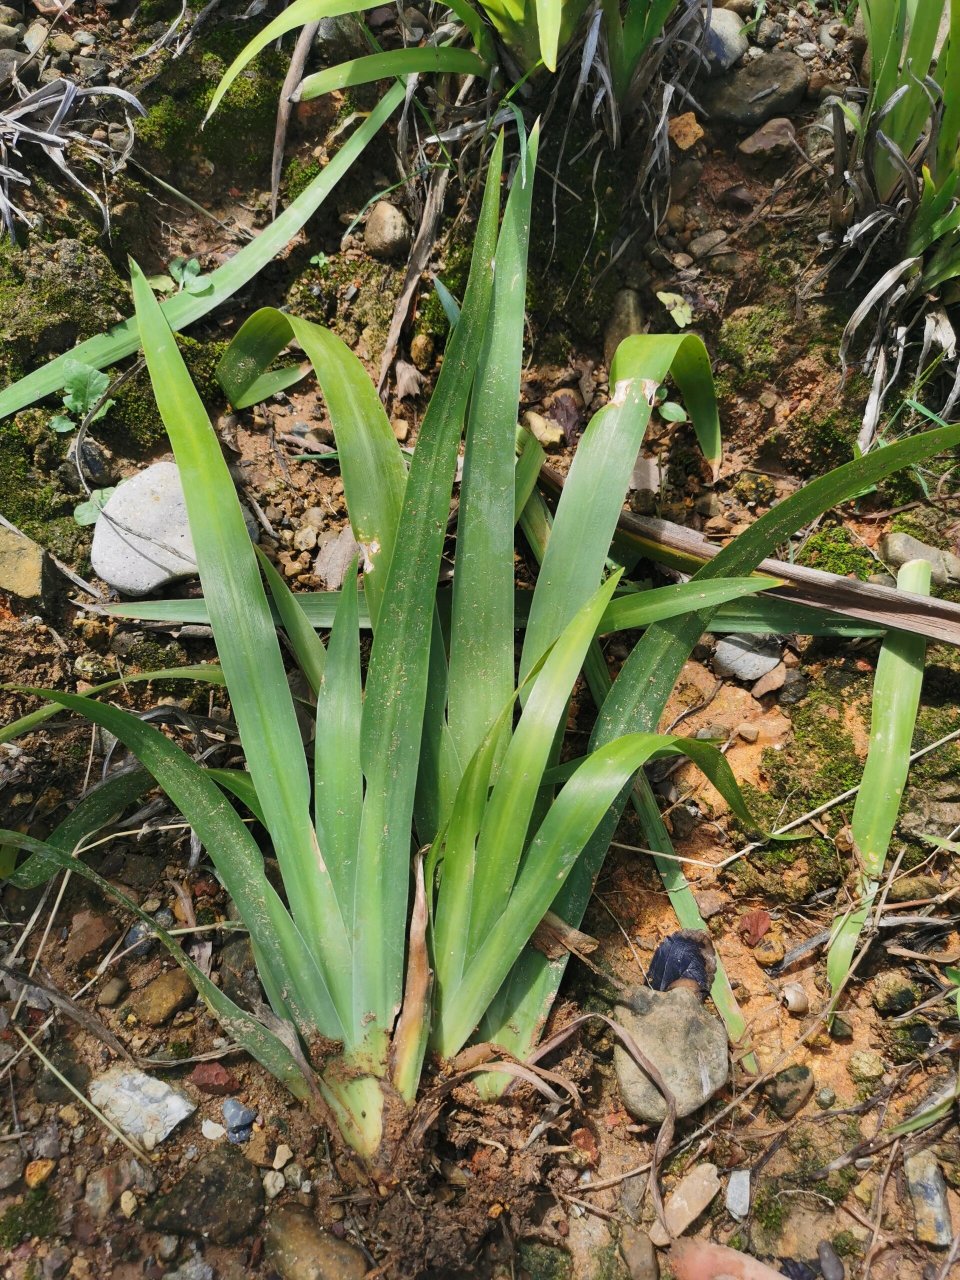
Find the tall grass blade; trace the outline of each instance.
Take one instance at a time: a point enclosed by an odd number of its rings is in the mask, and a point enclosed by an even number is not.
[[[233,404],[256,402],[256,387],[274,359],[292,339],[297,341],[312,364],[334,426],[348,510],[354,535],[365,549],[364,605],[376,623],[395,540],[407,477],[406,463],[379,397],[364,366],[338,336],[320,326],[268,307],[255,313],[239,330],[218,367],[218,376]],[[296,598],[303,604],[306,593]]]
[[[505,210],[496,253],[496,268],[491,309],[470,404],[457,528],[456,573],[454,578],[448,699],[450,732],[460,760],[469,760],[514,689],[514,564],[516,469],[514,446],[522,362],[526,293],[526,266],[539,131],[536,125],[530,135],[525,163],[518,168]]]
[[[274,1011],[293,1020],[304,1032],[316,1026],[333,1039],[342,1039],[343,1029],[325,980],[302,936],[265,875],[262,855],[246,826],[208,774],[153,726],[122,710],[79,695],[39,690],[29,691],[79,714],[113,734],[136,756],[188,821],[213,862],[251,935],[258,939],[263,970],[276,989],[283,992],[284,1006]]]
[[[389,567],[366,680],[361,746],[366,787],[360,837],[354,918],[377,922],[373,928],[359,929],[360,945],[354,959],[355,1003],[381,1027],[389,1026],[399,1005],[403,971],[411,851],[410,840],[421,736],[427,691],[435,595],[458,449],[471,385],[482,345],[493,286],[503,142],[501,134],[490,162],[461,320],[453,332],[435,390],[422,423],[405,490],[398,534]]]
[[[323,965],[327,986],[343,1022],[348,1018],[351,964],[349,942],[328,869],[320,852],[310,814],[310,783],[299,728],[274,625],[255,554],[220,446],[188,373],[172,333],[142,273],[134,267],[133,292],[146,360],[160,414],[169,434],[180,473],[200,577],[249,770],[267,821],[295,918],[305,938],[323,938]]]
[[[103,781],[80,800],[72,812],[53,830],[47,842],[71,857],[76,857],[91,835],[108,825],[118,817],[128,805],[133,803],[156,784],[145,769],[136,768]],[[42,851],[36,851],[15,869],[15,884],[22,889],[31,889],[47,882],[59,867],[59,863],[46,858]]]
[[[91,696],[125,687],[129,684],[171,679],[196,681],[219,685],[224,685],[224,675],[218,663],[209,663],[147,672],[133,673],[93,686],[86,696]],[[56,706],[47,705],[25,715],[0,728],[0,745],[25,734],[32,732],[59,712]],[[154,602],[175,611],[179,602]],[[201,611],[204,621],[208,621],[205,603],[201,602]]]
[[[286,582],[269,559],[257,548],[257,557],[274,606],[302,672],[314,694],[318,694],[322,683],[326,660],[326,651],[313,626],[301,606],[299,597],[292,592]]]
[[[294,0],[289,6],[255,35],[227,68],[211,99],[204,122],[208,121],[215,112],[234,81],[256,56],[272,43],[296,28],[324,19],[364,12],[376,7],[377,0]]]
[[[329,862],[339,902],[353,904],[356,894],[357,854],[363,796],[363,776],[361,767],[360,732],[363,701],[361,679],[356,563],[348,572],[330,638],[326,669],[318,699],[314,752],[316,828],[323,847],[337,852]],[[351,945],[356,948],[358,939],[353,935]],[[356,919],[349,922],[356,929]]]
[[[650,417],[656,391],[670,371],[684,393],[699,439],[705,443],[712,468],[719,453],[719,424],[709,360],[702,340],[692,335],[673,337],[643,335],[626,339],[618,349],[611,368],[612,402],[595,415],[581,440],[563,490],[541,570],[523,645],[520,676],[524,676],[558,635],[565,621],[590,597],[600,579],[623,505],[628,484]]]
[[[835,1004],[846,978],[861,934],[875,900],[907,780],[912,743],[924,671],[925,641],[919,637],[891,632],[881,646],[874,686],[869,747],[861,783],[853,809],[851,836],[860,872],[854,877],[859,905],[836,920],[827,956],[827,974]],[[897,582],[905,591],[926,592],[930,589],[931,567],[927,561],[910,561],[899,570]]]
[[[507,904],[481,940],[459,984],[447,990],[436,1021],[435,1042],[441,1055],[447,1058],[460,1050],[477,1027],[493,996],[502,985],[526,942],[553,902],[600,821],[636,771],[653,756],[687,754],[701,768],[739,817],[749,825],[754,825],[729,766],[718,749],[694,740],[651,734],[637,734],[624,737],[597,750],[584,761],[561,790],[533,838]]]
[[[427,46],[420,48],[394,49],[349,60],[306,77],[293,95],[293,101],[306,101],[330,92],[370,83],[395,76],[437,73],[484,76],[488,67],[479,56],[467,50],[444,47]]]

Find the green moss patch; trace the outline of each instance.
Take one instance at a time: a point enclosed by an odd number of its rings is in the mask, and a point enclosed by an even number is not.
[[[168,62],[157,83],[164,87],[160,97],[145,91],[146,117],[136,125],[140,143],[169,169],[180,171],[188,158],[204,157],[212,163],[218,176],[265,177],[269,170],[279,97],[286,69],[284,58],[272,48],[264,51],[237,78],[212,119],[201,129],[215,89],[235,56],[243,49],[251,34],[247,27],[228,20],[204,33],[182,59]]]
[[[843,526],[838,525],[822,529],[808,539],[797,556],[799,564],[842,576],[852,576],[864,582],[879,566],[867,549],[853,538]]]
[[[8,1250],[15,1248],[22,1240],[33,1238],[44,1239],[54,1234],[56,1225],[56,1206],[46,1188],[37,1188],[27,1192],[20,1201],[9,1206],[0,1217],[0,1248]]]
[[[32,242],[25,250],[0,241],[0,379],[7,385],[52,357],[70,349],[76,342],[103,332],[123,317],[118,308],[126,289],[105,255],[98,249],[76,240],[63,240],[54,245]]]
[[[747,392],[758,389],[773,376],[778,367],[783,335],[788,326],[788,317],[785,307],[779,304],[743,306],[733,311],[722,323],[717,341],[716,353],[718,360],[731,366],[733,371],[732,381],[736,390]]]
[[[166,432],[157,409],[148,374],[145,369],[116,391],[114,404],[104,419],[96,424],[96,435],[103,441],[126,456],[141,457],[168,445]],[[211,409],[224,406],[225,398],[214,373],[227,344],[223,342],[202,342],[184,335],[176,335],[177,342],[191,376],[204,404]]]

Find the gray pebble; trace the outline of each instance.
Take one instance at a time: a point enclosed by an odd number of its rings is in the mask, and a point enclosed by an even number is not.
[[[845,1270],[844,1265],[830,1241],[823,1240],[819,1244],[817,1249],[821,1272],[824,1280],[845,1280]]]
[[[252,1126],[256,1118],[256,1112],[235,1098],[227,1098],[222,1105],[222,1113],[227,1132],[228,1139],[235,1144],[248,1141],[251,1135]]]
[[[774,669],[781,660],[780,646],[776,640],[766,636],[747,634],[727,636],[717,643],[712,660],[716,675],[731,677],[751,684]]]

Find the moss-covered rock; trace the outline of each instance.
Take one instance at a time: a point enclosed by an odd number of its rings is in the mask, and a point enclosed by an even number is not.
[[[33,240],[25,249],[0,242],[0,380],[5,386],[48,359],[68,350],[77,342],[105,331],[123,317],[117,306],[122,303],[126,289],[105,255],[97,248],[69,238],[52,245]]]
[[[212,163],[217,179],[268,175],[280,92],[287,67],[283,56],[273,49],[265,50],[239,75],[211,120],[201,127],[216,88],[229,65],[251,37],[247,26],[227,19],[202,31],[183,58],[168,62],[164,70],[142,93],[148,115],[137,123],[138,139],[155,163],[168,172],[190,173],[190,163],[202,158]]]
[[[287,294],[286,303],[289,310],[300,317],[328,325],[362,358],[376,364],[380,361],[404,274],[399,267],[371,258],[354,258],[339,254],[329,256],[320,264],[312,263],[298,278]]]
[[[552,1246],[533,1241],[521,1241],[519,1249],[519,1259],[522,1272],[531,1280],[570,1280],[573,1272],[572,1258],[565,1250]]]
[[[55,434],[49,428],[49,414],[41,410],[26,410],[13,418],[0,421],[0,512],[23,532],[67,563],[77,564],[82,559],[90,543],[90,532],[77,525],[71,512],[79,497],[63,489],[56,473],[66,453],[66,438]]]
[[[878,567],[877,563],[866,548],[854,539],[847,529],[840,525],[823,528],[806,540],[796,558],[799,564],[842,576],[852,576],[864,582]]]

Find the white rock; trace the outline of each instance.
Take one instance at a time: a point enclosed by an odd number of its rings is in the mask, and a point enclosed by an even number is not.
[[[268,1200],[275,1199],[285,1187],[286,1183],[285,1176],[281,1171],[275,1170],[270,1170],[263,1175],[263,1182],[264,1190]]]
[[[748,1216],[750,1205],[750,1191],[751,1175],[749,1169],[734,1170],[729,1177],[725,1203],[727,1211],[738,1221],[744,1220]]]
[[[223,1138],[226,1134],[226,1129],[221,1124],[209,1119],[204,1119],[201,1126],[202,1136],[211,1141],[216,1141]]]
[[[713,657],[714,672],[719,676],[731,677],[746,682],[754,682],[774,669],[781,660],[780,647],[776,640],[769,637],[747,634],[728,636],[717,643]]]
[[[88,1088],[90,1100],[128,1137],[141,1141],[145,1149],[152,1150],[157,1142],[163,1141],[175,1127],[196,1110],[195,1104],[167,1084],[133,1068],[118,1064],[91,1081]]]
[[[273,1167],[277,1171],[285,1168],[293,1158],[293,1150],[286,1144],[280,1144],[277,1148],[274,1158]]]
[[[747,37],[743,33],[744,21],[730,9],[720,9],[714,5],[705,34],[705,52],[712,74],[719,75],[731,70],[747,51],[749,44]]]
[[[104,507],[96,524],[91,552],[91,562],[95,573],[116,590],[128,596],[141,597],[174,581],[197,573],[197,564],[178,467],[172,461],[154,463],[119,485]],[[253,537],[257,528],[249,516],[244,514]]]

